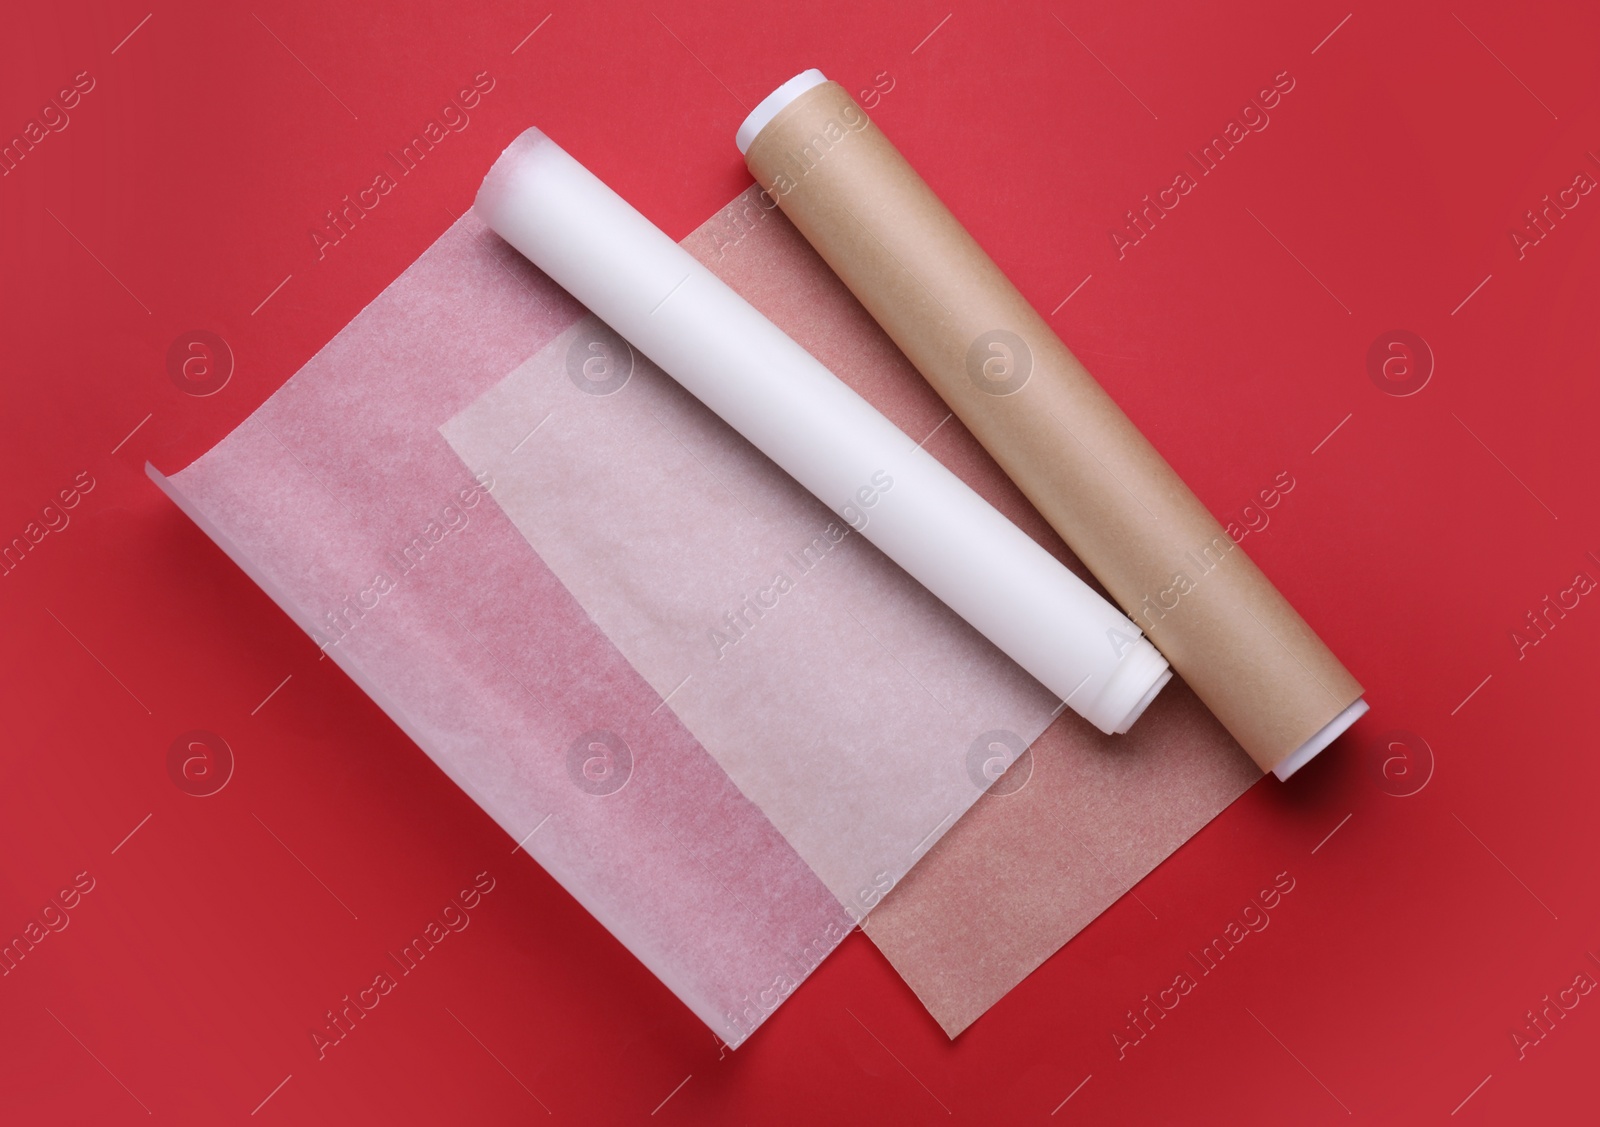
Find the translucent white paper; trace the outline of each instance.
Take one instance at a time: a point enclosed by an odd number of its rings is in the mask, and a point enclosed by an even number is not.
[[[1046,715],[1057,701],[1019,671],[976,694],[965,683],[970,671],[993,665],[993,648],[857,534],[596,319],[587,318],[562,334],[442,429],[465,464],[493,475],[493,502],[502,508],[596,624],[848,908],[864,915],[978,796],[965,759],[971,741],[1017,712]],[[601,394],[582,373],[584,359],[604,356]]]
[[[163,487],[457,783],[720,1036],[737,1045],[784,999],[989,782],[968,769],[972,744],[1004,729],[1024,748],[1059,706],[1046,691],[857,537],[847,536],[735,645],[734,678],[673,688],[672,645],[652,647],[648,623],[700,622],[701,609],[730,612],[729,598],[757,597],[785,552],[802,552],[828,514],[701,406],[641,362],[618,395],[591,395],[611,378],[584,341],[583,391],[566,370],[567,351],[589,324],[581,308],[468,215],[457,224],[230,436]],[[508,460],[498,472],[457,454],[439,431],[492,397],[509,375],[585,408],[519,418],[510,456],[561,478],[562,500],[533,511],[558,520],[527,535],[507,515],[536,483]],[[565,448],[588,473],[570,474],[550,454]],[[639,583],[600,599],[606,575]]]

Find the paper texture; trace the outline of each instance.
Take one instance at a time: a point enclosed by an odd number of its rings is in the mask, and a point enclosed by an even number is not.
[[[467,217],[461,220],[238,429],[166,485],[169,492],[455,781],[714,1030],[737,1045],[849,931],[852,918],[588,618],[491,500],[493,480],[468,473],[436,428],[581,313],[580,308]]]
[[[949,1036],[957,1035],[1261,777],[1258,769],[1186,685],[1176,682],[1166,688],[1127,735],[1104,736],[1075,715],[1063,714],[935,846],[862,925]],[[769,199],[752,188],[684,241],[686,247],[907,432],[925,436],[924,445],[988,499],[1076,569],[1082,567],[928,385]],[[1001,771],[1023,745],[1016,733],[990,732],[969,747],[968,772],[979,781]]]
[[[1358,684],[984,253],[840,85],[828,81],[801,94],[757,134],[745,157],[753,174],[990,453],[1264,771],[1278,765],[1362,695]]]
[[[590,395],[609,380],[585,339],[575,385],[564,351],[595,324],[573,300],[467,215],[234,432],[183,472],[158,482],[466,792],[719,1035],[736,1046],[785,999],[990,781],[967,770],[968,746],[990,728],[1017,732],[1017,754],[1059,707],[1047,692],[858,538],[844,537],[741,642],[730,680],[670,685],[676,649],[658,636],[767,583],[787,552],[802,558],[829,515],[689,397],[641,363],[624,396]],[[559,485],[560,504],[540,506],[537,478],[473,462],[471,418],[495,444],[541,402],[498,402],[535,375],[590,411],[528,416],[511,450]],[[596,560],[615,583],[608,589],[585,571]],[[458,418],[459,455],[439,430]],[[505,511],[531,516],[526,536]],[[703,257],[717,249],[704,237],[692,243]],[[732,770],[770,811],[729,778]]]
[[[1168,688],[1127,736],[1105,737],[1073,717],[1062,716],[862,925],[949,1036],[955,1037],[1260,778],[1259,771],[1188,688],[1179,681]]]
[[[595,623],[848,908],[863,916],[980,794],[966,768],[967,747],[984,731],[1015,723],[1032,739],[1059,703],[716,417],[592,316],[565,331],[442,429],[465,464],[491,473],[498,503]],[[596,395],[581,365],[604,351],[607,372],[628,374]]]

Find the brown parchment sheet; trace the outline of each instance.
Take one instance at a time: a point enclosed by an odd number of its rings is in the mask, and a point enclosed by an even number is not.
[[[950,1037],[962,1031],[1260,778],[1255,765],[1188,688],[1176,681],[1165,688],[1127,735],[1105,736],[1071,711],[1061,713],[1018,759],[1031,734],[1025,729],[987,732],[970,746],[965,765],[975,789],[989,788],[866,918],[862,927]],[[753,186],[683,242],[704,263],[1011,519],[1083,576],[1087,572],[1025,499],[779,210]]]
[[[1362,688],[996,266],[841,85],[830,81],[807,91],[778,114],[753,141],[745,159],[757,180],[967,427],[1264,772],[1281,762],[1362,695]]]
[[[1260,778],[1254,766],[1187,686],[1175,679],[1127,735],[1105,736],[1075,716],[1063,716],[1010,768],[861,925],[950,1038],[958,1035]],[[1155,912],[1142,901],[1127,910]]]

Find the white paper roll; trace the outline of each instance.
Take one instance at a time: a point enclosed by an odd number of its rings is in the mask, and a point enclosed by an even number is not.
[[[607,323],[1027,671],[1103,732],[1125,732],[1171,676],[1167,663],[1129,620],[543,133],[529,128],[500,156],[481,186],[474,209],[493,230]]]

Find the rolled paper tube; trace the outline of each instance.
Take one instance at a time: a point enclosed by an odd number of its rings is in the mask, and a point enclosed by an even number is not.
[[[1260,767],[1286,779],[1366,711],[1362,688],[1098,384],[843,88],[813,69],[793,78],[757,106],[735,136],[752,174],[1053,527],[1162,652]]]
[[[1135,625],[543,133],[530,128],[494,164],[477,195],[475,210],[493,230],[608,324],[1011,658],[1097,727],[1108,733],[1125,731],[1171,676],[1168,665]]]

